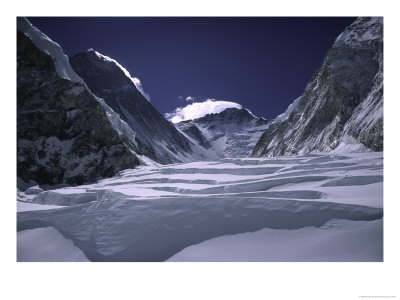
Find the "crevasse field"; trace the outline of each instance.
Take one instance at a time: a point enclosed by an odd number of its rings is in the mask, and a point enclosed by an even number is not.
[[[17,261],[282,261],[383,261],[383,153],[366,153],[334,154],[265,158],[236,158],[214,161],[167,165],[144,166],[121,172],[116,176],[93,184],[74,187],[67,187],[44,191],[38,188],[30,188],[24,192],[18,191],[18,208]]]

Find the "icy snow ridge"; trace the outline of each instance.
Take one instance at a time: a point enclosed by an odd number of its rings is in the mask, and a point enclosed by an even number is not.
[[[60,45],[51,40],[50,38],[35,27],[25,18],[18,17],[17,20],[17,28],[30,38],[37,48],[41,49],[43,51],[47,54],[50,55],[54,62],[56,69],[57,73],[60,77],[74,82],[78,82],[84,84],[83,80],[74,72],[69,63],[68,56],[65,55]]]
[[[132,77],[126,69],[115,60],[111,58],[92,50],[72,56],[70,60],[71,65],[74,69],[85,81],[87,85],[94,94],[98,96],[103,106],[107,106],[106,111],[112,110],[114,116],[111,120],[112,123],[121,124],[126,128],[118,127],[121,131],[124,129],[132,129],[135,133],[134,137],[137,145],[138,152],[159,163],[171,163],[192,161],[195,154],[189,141],[181,134],[176,130],[174,126],[163,117],[145,98],[140,91],[137,78]]]
[[[115,130],[117,131],[120,136],[125,136],[132,144],[136,146],[135,133],[129,125],[121,119],[118,113],[117,113],[108,106],[103,99],[93,94],[86,85],[82,78],[73,70],[69,62],[68,56],[64,54],[63,50],[60,45],[53,41],[46,35],[34,26],[25,18],[19,17],[17,20],[17,28],[31,39],[37,48],[43,51],[51,57],[54,63],[58,75],[62,78],[75,82],[81,83],[84,86],[77,86],[72,88],[69,92],[72,95],[79,96],[86,88],[91,95],[102,105],[110,122]],[[127,73],[132,81],[137,78],[130,77],[129,72],[115,61],[113,61]],[[111,58],[105,57],[103,59],[109,59]]]
[[[63,208],[38,211],[27,211],[18,213],[18,231],[51,226],[81,249],[90,261],[164,261],[185,248],[219,236],[255,231],[265,228],[284,230],[296,230],[307,227],[320,228],[334,219],[368,222],[382,218],[383,162],[382,153],[359,153],[344,155],[317,155],[255,159],[247,158],[224,159],[212,162],[197,162],[164,166],[143,166],[136,169],[123,171],[117,176],[92,184],[46,191],[30,197],[19,197],[28,203],[69,206]],[[345,260],[353,260],[356,254],[350,253]],[[382,242],[378,236],[375,241],[378,245]],[[313,259],[302,256],[302,260]]]
[[[150,97],[143,89],[140,79],[136,77],[131,76],[131,75],[128,70],[121,65],[118,61],[100,53],[91,48],[92,49],[88,49],[88,51],[92,51],[101,59],[105,61],[111,62],[115,64],[116,66],[122,70],[126,77],[128,77],[145,98],[150,101]]]

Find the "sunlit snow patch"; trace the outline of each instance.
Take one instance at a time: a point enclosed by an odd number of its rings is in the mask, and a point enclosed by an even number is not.
[[[220,161],[206,161],[183,164],[142,166],[135,169],[122,171],[115,177],[101,180],[97,183],[42,192],[27,200],[37,204],[70,205],[63,208],[40,211],[29,211],[18,213],[18,231],[41,227],[52,226],[79,247],[90,261],[164,261],[186,248],[217,237],[266,229],[276,235],[275,242],[285,241],[299,247],[314,246],[302,252],[302,256],[281,256],[279,260],[290,261],[296,258],[300,260],[382,260],[376,251],[382,244],[380,224],[376,225],[383,215],[383,160],[382,153],[355,153],[343,155],[316,155],[268,158],[227,158]],[[352,239],[355,228],[333,223],[333,219],[356,221],[354,225],[365,224],[365,232],[356,237],[366,237],[365,233],[370,230],[378,234],[359,240],[359,248],[363,248],[366,252],[357,256],[356,252],[347,251],[345,240]],[[251,259],[252,245],[247,248],[248,253],[244,257],[242,250],[227,256],[226,260],[243,259],[254,260],[261,259],[256,255]],[[326,244],[340,241],[340,257],[331,252],[322,253]],[[289,242],[286,231],[298,232],[298,243]],[[338,236],[331,229],[340,225],[343,230]],[[269,258],[265,255],[262,260],[271,261],[278,259],[276,255]],[[302,238],[311,244],[301,242]],[[318,244],[319,239],[326,242]]]
[[[60,234],[57,230],[52,227],[48,227],[44,228],[39,228],[21,231],[17,235],[17,262],[82,262],[89,261],[82,251],[74,245],[72,241],[67,239]]]
[[[291,261],[295,262],[308,261],[383,261],[383,220],[367,221],[351,221],[338,219],[329,221],[319,228],[307,227],[291,230],[282,230],[266,228],[255,232],[224,236],[211,239],[197,245],[190,246],[172,257],[167,261],[230,261],[234,262],[245,261]]]
[[[165,117],[169,120],[174,123],[178,123],[182,121],[195,119],[200,118],[208,114],[219,113],[223,111],[228,108],[234,108],[241,109],[242,107],[240,104],[233,102],[228,101],[211,99],[207,99],[206,101],[202,102],[194,102],[184,107],[179,107],[175,109],[172,113],[165,114]]]

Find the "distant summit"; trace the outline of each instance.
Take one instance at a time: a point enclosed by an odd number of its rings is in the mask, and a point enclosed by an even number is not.
[[[223,111],[228,108],[235,108],[240,109],[243,107],[239,104],[231,101],[211,99],[207,99],[207,100],[199,102],[194,102],[184,107],[180,107],[176,108],[173,112],[165,114],[165,117],[173,123],[177,123],[188,120],[192,120],[200,118],[205,116],[209,114],[221,113]],[[185,99],[192,98],[193,97],[188,97]]]
[[[217,158],[232,157],[248,157],[262,133],[265,129],[268,123],[265,119],[254,116],[250,111],[240,106],[227,108],[218,113],[212,113],[196,119],[183,121],[175,125],[194,142],[208,150],[210,156],[216,156]]]

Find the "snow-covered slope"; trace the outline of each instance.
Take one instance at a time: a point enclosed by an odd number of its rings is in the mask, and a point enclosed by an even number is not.
[[[83,78],[92,92],[103,99],[112,109],[116,111],[127,124],[135,131],[138,147],[143,154],[152,159],[160,163],[172,163],[193,160],[193,151],[191,142],[187,139],[169,122],[162,116],[142,94],[138,89],[135,83],[138,80],[130,76],[129,72],[116,61],[91,49],[86,52],[78,54],[71,58],[70,62],[75,71]]]
[[[255,232],[224,236],[211,239],[199,244],[188,247],[166,261],[173,262],[189,261],[196,262],[255,262],[270,261],[279,262],[283,261],[296,262],[326,262],[333,261],[337,262],[374,261],[383,261],[383,220],[365,221],[352,221],[341,219],[332,219],[320,227],[307,227],[296,229],[274,229],[266,228]]]
[[[227,108],[221,112],[217,113],[208,114],[203,117],[190,120],[183,121],[175,124],[176,127],[195,143],[206,150],[209,157],[223,158],[224,157],[248,157],[255,145],[261,135],[267,127],[268,121],[261,118],[256,117],[246,109],[238,105],[238,107]]]
[[[362,17],[358,19],[343,32],[336,40],[333,46],[328,52],[321,66],[308,83],[302,96],[294,101],[284,114],[277,117],[263,134],[252,152],[253,157],[298,154],[308,153],[312,151],[331,151],[339,146],[344,149],[383,151],[383,18],[377,18]]]
[[[220,161],[200,162],[153,167],[145,166],[121,172],[116,176],[93,184],[41,192],[31,197],[19,198],[34,204],[70,206],[38,211],[36,206],[30,211],[19,212],[17,218],[19,231],[51,226],[82,250],[90,261],[164,261],[187,247],[217,237],[266,229],[252,236],[244,235],[228,242],[233,245],[226,257],[216,252],[214,258],[194,256],[194,260],[245,260],[284,261],[302,260],[351,261],[368,260],[381,261],[382,229],[377,221],[383,216],[383,153],[358,153],[346,155],[328,155],[250,159],[246,158],[224,159]],[[303,250],[297,252],[288,250],[279,255],[270,251],[280,243]],[[245,242],[258,237],[264,240],[254,245],[256,253],[252,256],[252,243],[245,247]],[[356,234],[364,234],[358,237],[358,247],[349,246]],[[327,243],[335,243],[335,251],[326,252]],[[264,239],[275,236],[269,245]],[[262,247],[266,247],[265,254],[260,258]],[[298,237],[297,242],[289,242],[294,236]],[[31,247],[25,243],[17,247]],[[239,244],[241,239],[242,247],[232,247]],[[294,234],[286,233],[290,229]],[[339,224],[335,219],[342,219]],[[360,223],[350,221],[366,221]]]
[[[32,262],[38,261],[49,262],[82,262],[89,261],[80,249],[75,246],[72,241],[65,238],[52,227],[48,227],[44,228],[39,228],[22,231],[17,234],[17,242],[20,246],[17,251],[17,261]]]
[[[104,177],[111,176],[123,169],[132,168],[139,164],[139,159],[136,153],[140,153],[136,145],[134,133],[126,123],[121,120],[117,114],[100,99],[94,96],[82,80],[72,69],[60,46],[52,41],[24,18],[17,18],[17,162],[17,175],[21,178],[20,183],[33,181],[41,185],[51,185],[63,183],[74,184],[81,184],[85,182],[92,182]]]

